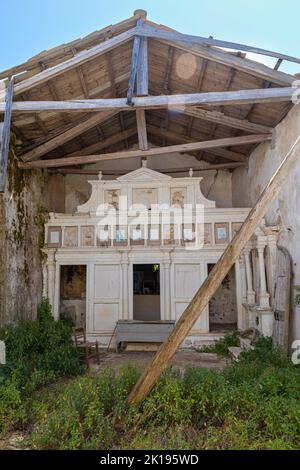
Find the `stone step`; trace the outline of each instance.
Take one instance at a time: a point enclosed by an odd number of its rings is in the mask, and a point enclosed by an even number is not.
[[[251,344],[251,340],[249,338],[245,338],[241,337],[240,340],[240,345],[242,349],[246,351],[255,349],[253,348],[255,347]]]
[[[228,350],[232,358],[236,361],[240,360],[239,359],[239,355],[245,350],[240,347],[238,347],[232,346],[228,348]]]

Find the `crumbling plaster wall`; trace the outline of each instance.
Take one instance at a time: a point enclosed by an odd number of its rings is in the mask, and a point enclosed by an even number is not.
[[[47,215],[45,208],[45,178],[40,170],[32,171],[22,171],[17,168],[13,151],[11,151],[9,160],[7,189],[0,197],[0,326],[24,319],[34,319],[42,294],[42,276],[40,247],[43,243],[44,222]]]
[[[233,191],[233,206],[238,207],[245,207],[254,205],[259,195],[300,133],[300,106],[296,105],[276,128],[271,143],[261,143],[252,153],[247,167],[236,169],[233,173],[232,185]],[[292,258],[293,268],[293,285],[294,297],[293,302],[292,337],[300,340],[300,299],[296,301],[300,291],[300,162],[296,167],[266,215],[266,224],[280,224],[279,244],[287,248]]]
[[[216,201],[217,207],[232,207],[232,189],[231,182],[232,176],[229,171],[219,170],[212,170],[204,172],[194,172],[194,176],[202,176],[201,189],[206,198]],[[77,206],[87,201],[91,192],[91,187],[87,180],[97,179],[97,175],[86,175],[70,174],[65,177],[65,212],[72,213],[76,211]],[[161,157],[157,156],[148,157],[147,163],[149,168],[161,169],[168,168],[193,167],[202,165],[207,166],[207,162],[199,162],[193,156],[186,154],[172,154]],[[107,161],[85,167],[95,170],[112,170],[129,172],[139,168],[136,159],[129,159],[122,161]],[[174,177],[188,177],[188,172],[183,173],[176,173],[170,175]],[[111,179],[115,177],[104,176],[105,179]]]

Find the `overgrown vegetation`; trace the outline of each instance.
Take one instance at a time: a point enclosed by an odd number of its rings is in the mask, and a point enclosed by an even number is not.
[[[54,349],[62,343],[53,337],[53,326],[46,313],[46,320],[41,315],[36,322],[50,321],[50,339],[43,339],[34,333],[26,337],[39,337],[39,341],[17,341],[12,343],[15,350],[13,357],[22,361],[24,349],[30,351],[29,364],[38,363],[40,368],[31,369],[29,383],[26,379],[21,387],[18,374],[9,373],[1,387],[2,399],[4,390],[4,410],[1,415],[2,423],[6,423],[6,430],[11,426],[11,415],[15,424],[21,425],[27,434],[27,446],[34,449],[296,449],[300,446],[299,432],[300,424],[300,368],[292,364],[279,349],[273,348],[270,339],[263,338],[259,339],[254,350],[242,353],[240,361],[229,366],[222,372],[190,367],[184,373],[170,369],[158,382],[150,395],[140,405],[129,405],[126,398],[141,373],[130,363],[118,372],[108,368],[95,376],[82,376],[34,390],[41,384],[65,374],[70,375],[79,372],[78,365],[69,349],[69,339],[63,348],[65,359],[41,351],[43,341],[49,341],[46,350],[52,350],[48,347],[54,340]],[[66,338],[65,333],[58,333],[54,335]],[[57,328],[64,332],[65,324]],[[36,363],[33,357],[41,354]]]
[[[234,332],[226,335],[215,343],[215,344],[209,346],[205,346],[197,348],[198,353],[199,352],[208,353],[213,353],[217,354],[221,356],[229,356],[229,353],[228,348],[234,346],[240,346],[240,336],[238,331]]]
[[[0,434],[4,434],[7,430],[17,426],[25,425],[27,418],[27,401],[33,392],[41,386],[62,377],[76,375],[82,371],[72,341],[71,335],[72,327],[67,321],[54,321],[48,300],[44,300],[39,307],[36,321],[23,321],[19,325],[6,327],[0,330],[0,339],[5,341],[7,356],[7,365],[0,365]]]

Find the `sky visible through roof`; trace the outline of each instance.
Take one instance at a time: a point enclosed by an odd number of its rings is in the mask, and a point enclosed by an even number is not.
[[[253,0],[249,1],[235,0],[127,0],[13,0],[6,2],[2,0],[0,38],[2,46],[0,50],[0,70],[15,66],[42,51],[87,35],[92,32],[130,17],[135,9],[145,9],[148,13],[148,19],[171,27],[183,33],[208,37],[242,43],[287,54],[291,56],[300,57],[299,34],[300,0]],[[300,72],[300,64],[284,62],[279,69],[292,74]],[[276,59],[247,54],[247,57],[262,61],[270,66],[274,66]]]

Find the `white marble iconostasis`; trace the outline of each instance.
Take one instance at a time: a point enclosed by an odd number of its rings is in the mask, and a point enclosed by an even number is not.
[[[193,176],[193,171],[187,178],[174,178],[149,169],[144,166],[114,180],[105,181],[99,174],[99,179],[91,181],[92,192],[88,201],[77,208],[77,212],[73,214],[59,214],[51,213],[46,227],[44,252],[47,258],[44,268],[44,295],[49,297],[56,319],[60,314],[60,298],[61,266],[86,265],[86,325],[88,336],[97,337],[103,346],[109,342],[117,320],[133,320],[133,266],[140,264],[158,264],[160,268],[160,320],[178,320],[199,287],[207,276],[209,264],[216,263],[226,247],[249,213],[248,208],[216,208],[214,203],[203,196],[200,186],[201,178]],[[99,228],[100,208],[104,204],[110,204],[119,213],[142,203],[150,214],[150,207],[156,204],[169,206],[175,204],[180,207],[186,204],[191,204],[194,214],[196,206],[202,204],[204,213],[204,226],[195,223],[181,232],[180,239],[174,238],[170,223],[166,228],[161,220],[149,227],[141,218],[137,228],[133,229],[122,223],[113,228],[108,239]],[[247,300],[246,266],[242,260],[235,264],[237,311],[237,325],[241,330],[247,326],[247,310],[244,305]],[[195,344],[210,333],[208,307],[197,320],[185,344]],[[199,249],[191,249],[191,229],[195,232],[203,230],[204,242]],[[168,233],[169,239],[163,239]],[[146,230],[148,236],[144,241]]]

